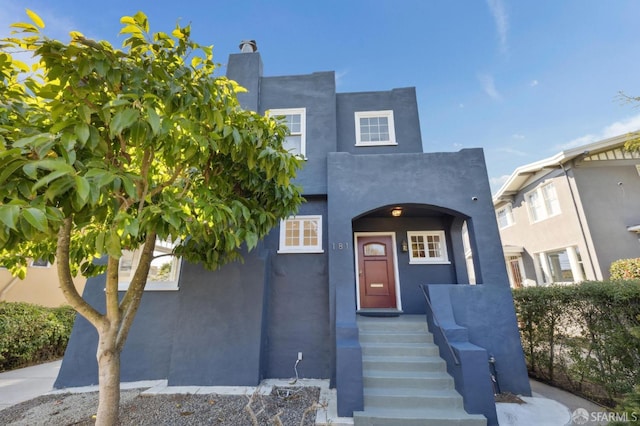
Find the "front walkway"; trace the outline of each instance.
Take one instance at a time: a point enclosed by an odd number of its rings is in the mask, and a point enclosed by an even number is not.
[[[572,414],[582,408],[592,417],[598,417],[594,413],[603,413],[605,409],[591,402],[578,397],[568,392],[531,380],[533,398],[523,398],[528,403],[524,405],[497,403],[498,418],[502,426],[516,425],[520,426],[544,424],[549,426],[570,424]],[[0,373],[0,410],[47,393],[83,392],[98,391],[97,386],[56,390],[52,388],[60,368],[61,360],[21,369]],[[166,381],[122,383],[122,388],[132,388],[149,387],[145,394],[190,393],[247,394],[256,391],[256,387],[179,387],[167,386]],[[353,418],[337,418],[335,389],[329,389],[327,380],[302,379],[295,384],[305,386],[317,386],[321,388],[320,403],[326,405],[325,410],[319,410],[316,419],[317,424],[353,425]],[[260,386],[260,392],[270,392],[271,386],[290,386],[289,380],[265,380]],[[601,423],[589,421],[580,425],[597,425]]]

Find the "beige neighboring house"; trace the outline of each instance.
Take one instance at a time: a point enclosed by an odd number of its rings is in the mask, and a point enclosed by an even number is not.
[[[543,285],[608,279],[610,263],[618,259],[640,257],[640,154],[624,151],[623,146],[629,135],[621,135],[565,151],[546,159],[518,167],[494,196],[493,200],[511,286]]]
[[[0,301],[19,302],[26,302],[51,307],[55,307],[67,304],[65,297],[59,287],[59,283],[55,264],[52,265],[45,261],[40,261],[36,260],[31,262],[24,280],[12,276],[7,269],[0,268]],[[74,280],[77,289],[82,294],[85,284],[85,278],[79,275]]]

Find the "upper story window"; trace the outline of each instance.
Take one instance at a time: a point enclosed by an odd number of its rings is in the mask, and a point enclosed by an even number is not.
[[[553,183],[550,183],[537,188],[526,195],[526,200],[528,204],[530,216],[532,221],[535,222],[543,220],[549,217],[557,215],[561,213],[560,206],[555,187]]]
[[[306,159],[306,108],[292,108],[290,109],[271,109],[269,112],[272,117],[283,117],[283,123],[286,124],[289,129],[289,134],[285,139],[283,146],[284,148],[293,154]]]
[[[172,255],[175,244],[170,241],[162,240],[157,239],[155,245],[153,255],[154,257],[151,263],[146,285],[145,290],[157,291],[166,290],[178,290],[178,286],[180,267],[181,263],[179,258]],[[123,250],[119,263],[119,291],[126,291],[139,263],[142,247],[134,251]]]
[[[395,137],[395,132],[393,114],[392,110],[384,111],[365,111],[355,112],[356,146],[368,146],[391,145],[397,145]]]
[[[409,242],[409,253],[410,263],[449,263],[446,245],[445,235],[444,231],[409,231],[407,234]]]
[[[308,216],[294,216],[282,221],[280,225],[280,240],[279,253],[322,253],[322,216],[316,216],[310,215]]]
[[[44,267],[46,268],[50,266],[50,263],[45,259],[34,259],[33,261],[32,259],[31,266],[34,267]]]
[[[500,229],[502,229],[511,226],[514,222],[511,203],[497,210],[496,213],[497,221]]]

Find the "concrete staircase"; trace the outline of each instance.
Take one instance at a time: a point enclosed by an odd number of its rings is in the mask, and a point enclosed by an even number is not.
[[[439,356],[439,349],[433,342],[433,338],[427,327],[426,318],[422,315],[403,315],[398,317],[358,317],[358,324],[363,360],[364,411],[353,413],[355,426],[373,425],[410,426],[475,426],[486,425],[486,418],[481,415],[470,415],[464,411],[462,396],[455,390],[453,379],[446,371],[445,361]]]

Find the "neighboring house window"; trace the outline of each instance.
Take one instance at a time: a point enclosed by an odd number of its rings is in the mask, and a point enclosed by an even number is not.
[[[178,290],[178,285],[181,261],[178,257],[171,255],[175,246],[171,241],[160,240],[156,240],[153,256],[145,288],[145,290],[155,291],[170,290]],[[126,291],[138,265],[142,248],[132,251],[123,251],[119,264],[119,291]]]
[[[410,263],[448,263],[448,258],[444,231],[409,231],[407,234],[410,246],[409,251]]]
[[[396,145],[394,123],[392,109],[385,111],[373,111],[355,112],[356,146]]]
[[[552,216],[560,214],[560,206],[555,187],[553,183],[549,183],[538,188],[526,195],[526,199],[529,207],[530,216],[533,222],[540,221]]]
[[[50,266],[50,263],[45,259],[35,259],[31,262],[31,266],[34,267],[45,267],[45,268]]]
[[[512,206],[509,204],[496,211],[497,221],[500,229],[502,229],[510,226],[514,223],[512,211]]]
[[[543,274],[543,282],[548,284],[553,283],[570,283],[583,281],[585,278],[585,271],[578,247],[568,247],[564,249],[540,253],[538,259],[540,268]]]
[[[293,154],[306,159],[306,108],[294,108],[292,109],[270,109],[269,114],[273,117],[283,117],[283,123],[286,124],[289,129],[289,134],[285,139],[283,146],[284,148]]]
[[[322,216],[294,216],[282,221],[280,225],[280,242],[279,253],[322,253]]]

